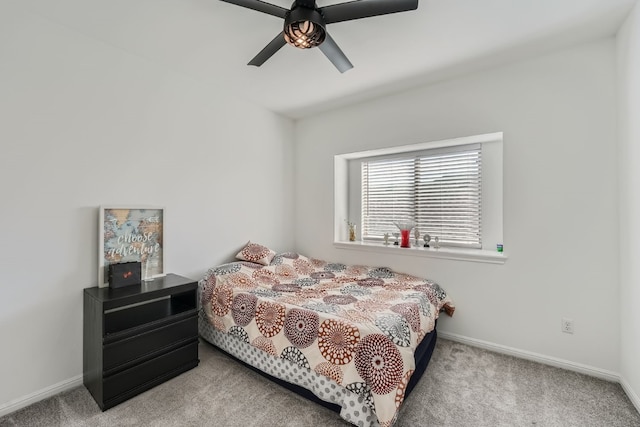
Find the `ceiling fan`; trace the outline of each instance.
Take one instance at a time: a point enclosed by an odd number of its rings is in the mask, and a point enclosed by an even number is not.
[[[285,8],[258,0],[220,0],[225,2],[248,8],[284,19],[284,29],[261,51],[250,61],[248,65],[260,66],[272,56],[283,46],[287,43],[302,49],[312,48],[317,46],[341,73],[354,67],[336,43],[326,31],[326,25],[334,23],[406,11],[418,9],[418,0],[358,0],[321,7],[317,6],[315,0],[294,0],[290,10]]]

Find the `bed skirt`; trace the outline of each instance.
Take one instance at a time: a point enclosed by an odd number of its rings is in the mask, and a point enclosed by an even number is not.
[[[379,427],[378,419],[372,409],[373,403],[364,396],[346,389],[334,381],[309,369],[304,368],[288,360],[270,355],[235,336],[218,331],[212,326],[203,310],[199,311],[199,332],[202,338],[255,371],[284,387],[291,390],[300,395],[339,413],[342,418],[350,423],[362,427]],[[405,398],[409,395],[424,372],[431,357],[437,337],[435,329],[426,336],[416,350],[416,364],[415,371],[408,383]]]

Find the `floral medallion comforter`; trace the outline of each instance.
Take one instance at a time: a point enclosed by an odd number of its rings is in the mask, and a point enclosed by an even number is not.
[[[243,261],[226,264],[210,269],[201,282],[203,310],[215,329],[238,338],[271,355],[283,358],[330,378],[350,391],[360,394],[374,411],[381,426],[390,426],[395,422],[398,410],[404,398],[406,386],[415,368],[414,351],[425,335],[431,331],[441,310],[452,316],[454,309],[453,302],[443,289],[433,281],[395,272],[388,268],[348,265],[307,258],[294,252],[276,255],[268,266]]]

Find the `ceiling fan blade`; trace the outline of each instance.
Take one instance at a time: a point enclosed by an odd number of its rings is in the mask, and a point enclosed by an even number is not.
[[[341,73],[345,72],[354,67],[349,60],[339,47],[327,32],[325,40],[322,44],[319,45],[319,48],[325,55]]]
[[[261,12],[285,19],[284,18],[288,10],[279,6],[268,3],[258,0],[220,0],[222,1],[240,6]]]
[[[358,0],[350,2],[336,4],[318,8],[323,15],[327,24],[381,15],[414,10],[418,8],[418,0]]]
[[[259,67],[278,51],[279,49],[283,47],[286,43],[283,32],[280,32],[273,40],[252,59],[247,65],[253,65]]]

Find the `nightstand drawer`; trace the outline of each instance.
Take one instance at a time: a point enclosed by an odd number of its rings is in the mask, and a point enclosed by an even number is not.
[[[106,376],[108,370],[127,364],[148,355],[153,355],[153,353],[171,346],[197,338],[197,318],[196,316],[171,324],[137,335],[105,345],[103,355],[103,367]]]
[[[198,364],[198,344],[197,339],[191,343],[172,351],[103,379],[104,395],[104,401],[117,397],[135,389],[136,393],[149,388],[155,384],[173,376],[178,373],[195,366]]]

